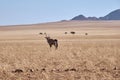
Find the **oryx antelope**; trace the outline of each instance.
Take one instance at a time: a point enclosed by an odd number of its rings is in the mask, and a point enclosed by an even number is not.
[[[58,46],[58,41],[59,40],[55,39],[50,38],[46,33],[45,35],[47,36],[45,37],[51,49],[52,45],[54,45],[57,50]]]

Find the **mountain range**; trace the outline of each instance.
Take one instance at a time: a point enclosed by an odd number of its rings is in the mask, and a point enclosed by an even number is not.
[[[76,16],[70,20],[120,20],[120,9],[116,9],[118,10],[115,10],[106,15],[102,17],[96,18],[98,17],[85,17],[84,15],[80,15]]]

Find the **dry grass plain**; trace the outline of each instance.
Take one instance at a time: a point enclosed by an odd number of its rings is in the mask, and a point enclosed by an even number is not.
[[[67,22],[60,22],[50,23],[31,25],[24,25],[0,27],[0,80],[120,80],[120,21],[69,21]],[[40,32],[45,32],[49,34],[52,38],[57,38],[59,42],[59,46],[58,50],[55,50],[54,47],[50,49],[44,37],[44,35],[39,35]],[[74,35],[70,34],[71,31],[75,31],[77,33]],[[68,34],[64,34],[64,32],[68,32]],[[84,33],[88,33],[87,37]]]

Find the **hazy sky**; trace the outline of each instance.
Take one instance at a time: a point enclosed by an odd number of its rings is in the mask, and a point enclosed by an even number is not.
[[[62,20],[66,19],[67,21],[75,16],[82,14],[86,16],[94,16],[98,17],[103,16],[107,14],[112,11],[120,8],[120,0],[0,0],[0,25],[8,25],[25,24],[30,24],[37,23],[50,22]]]

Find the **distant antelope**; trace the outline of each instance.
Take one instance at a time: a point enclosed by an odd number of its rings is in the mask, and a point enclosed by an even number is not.
[[[74,34],[76,33],[73,31],[69,33]]]
[[[51,49],[52,45],[54,45],[57,50],[58,46],[58,40],[56,39],[52,39],[48,36],[46,35],[48,34],[44,34],[47,36],[45,37]]]
[[[42,35],[44,33],[41,32],[38,34]]]

